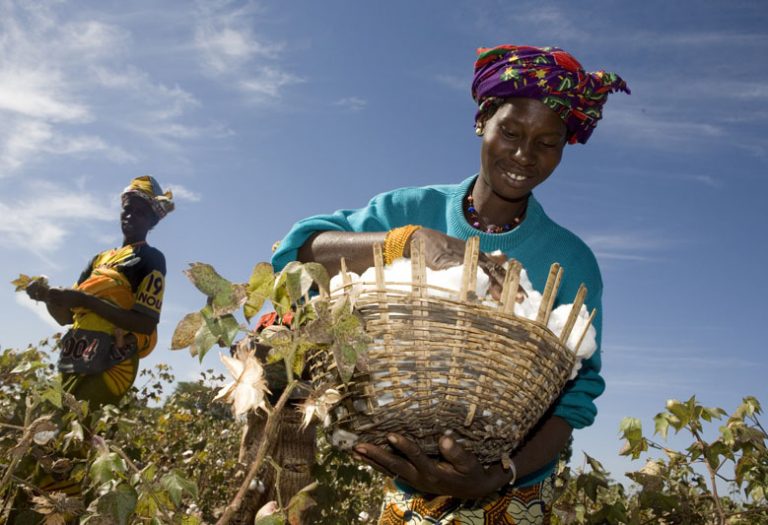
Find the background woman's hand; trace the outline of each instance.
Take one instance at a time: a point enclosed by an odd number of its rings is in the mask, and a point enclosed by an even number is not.
[[[46,302],[48,301],[48,294],[50,289],[48,285],[45,281],[40,279],[36,279],[31,282],[27,287],[25,291],[32,300]]]
[[[421,228],[412,234],[411,240],[420,240],[424,242],[426,266],[434,270],[441,270],[463,264],[466,245],[465,241],[449,236],[439,231],[426,228]],[[507,259],[505,255],[491,256],[481,251],[478,260],[478,265],[490,278],[490,292],[493,298],[499,300],[506,272],[502,265]],[[407,243],[404,253],[405,257],[410,257],[410,243]]]
[[[503,470],[500,465],[484,467],[473,454],[465,450],[452,437],[444,436],[439,441],[440,459],[434,459],[426,455],[415,443],[400,435],[394,434],[389,436],[390,443],[400,454],[392,453],[380,447],[369,444],[359,444],[354,449],[359,458],[384,474],[402,481],[417,490],[425,494],[446,495],[464,499],[479,499],[499,490],[508,482],[511,474]]]

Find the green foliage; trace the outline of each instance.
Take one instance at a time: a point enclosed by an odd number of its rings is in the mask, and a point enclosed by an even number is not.
[[[683,450],[673,450],[643,435],[641,422],[635,418],[625,418],[620,425],[620,435],[626,442],[620,454],[636,459],[646,456],[650,449],[662,453],[662,457],[646,457],[645,465],[639,470],[625,474],[638,485],[630,492],[613,480],[597,461],[586,456],[587,467],[572,476],[569,468],[562,464],[556,486],[561,495],[557,503],[555,524],[625,523],[635,525],[656,523],[715,524],[741,524],[768,523],[768,501],[765,496],[768,485],[768,454],[766,447],[768,436],[756,417],[761,413],[760,403],[753,397],[746,397],[730,417],[724,409],[704,407],[693,397],[686,401],[669,400],[665,410],[654,417],[655,433],[666,440],[670,429],[677,433],[686,433],[692,442]],[[719,435],[709,442],[704,439],[705,425],[727,417],[727,421],[719,430]],[[728,487],[728,495],[720,494],[722,486]]]

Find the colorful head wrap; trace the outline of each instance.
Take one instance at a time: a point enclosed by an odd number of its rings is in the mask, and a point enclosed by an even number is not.
[[[590,73],[584,71],[580,63],[571,55],[560,48],[552,47],[541,48],[526,46],[503,45],[492,48],[478,48],[478,58],[475,63],[472,95],[479,108],[476,117],[476,122],[490,106],[498,104],[503,99],[514,97],[532,98],[539,100],[559,115],[568,129],[570,143],[585,143],[602,117],[602,107],[609,93],[619,91],[631,93],[626,84],[617,74],[600,71]]]
[[[174,209],[173,196],[171,190],[164,192],[157,181],[151,176],[146,175],[134,178],[121,194],[124,196],[129,194],[135,195],[145,200],[151,207],[157,216],[158,220],[163,218]]]

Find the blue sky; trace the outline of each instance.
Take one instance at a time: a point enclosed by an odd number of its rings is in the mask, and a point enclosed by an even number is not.
[[[474,107],[469,92],[475,48],[500,44],[558,45],[573,53],[588,70],[603,69],[620,73],[632,89],[632,95],[612,94],[603,119],[587,146],[569,146],[556,173],[536,192],[551,217],[583,237],[599,258],[605,283],[604,374],[608,383],[596,424],[576,434],[576,447],[602,460],[616,476],[631,466],[616,456],[620,417],[639,416],[648,429],[666,399],[696,395],[706,404],[733,409],[743,395],[754,395],[768,405],[765,298],[768,294],[764,265],[767,254],[768,78],[766,71],[768,5],[761,1],[652,2],[580,2],[424,1],[356,2],[112,1],[0,1],[0,248],[0,272],[8,282],[20,273],[48,275],[53,284],[70,285],[93,253],[119,243],[118,194],[132,177],[150,173],[177,195],[177,209],[150,234],[150,242],[166,253],[168,281],[158,347],[144,363],[168,362],[182,379],[219,364],[212,353],[201,366],[187,354],[166,350],[173,328],[185,313],[199,308],[202,298],[180,272],[192,261],[210,262],[231,280],[246,279],[254,263],[269,259],[270,248],[299,217],[362,205],[375,193],[402,186],[461,181],[478,169],[480,144],[473,132]],[[9,285],[1,295],[0,347],[20,347],[53,333],[52,323]]]

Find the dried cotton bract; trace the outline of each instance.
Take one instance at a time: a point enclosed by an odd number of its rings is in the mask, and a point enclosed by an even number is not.
[[[222,388],[214,399],[214,401],[222,399],[232,403],[234,413],[237,418],[251,410],[256,410],[260,408],[267,411],[265,397],[269,392],[264,375],[264,370],[260,362],[252,355],[248,355],[244,359],[234,358],[220,354],[221,360],[235,380]]]
[[[303,415],[301,427],[303,429],[307,428],[315,416],[321,422],[325,428],[331,424],[330,411],[341,399],[341,395],[339,391],[330,387],[317,397],[309,396],[299,408]]]

